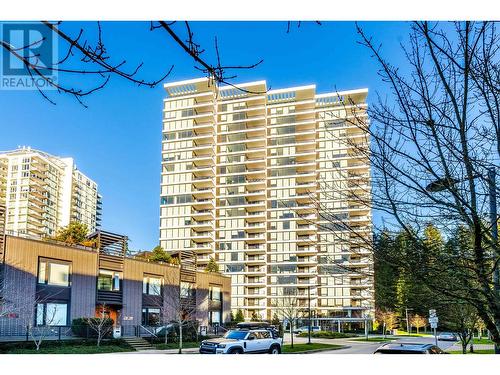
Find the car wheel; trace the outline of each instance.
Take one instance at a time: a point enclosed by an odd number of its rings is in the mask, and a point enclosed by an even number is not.
[[[241,354],[243,353],[242,349],[238,348],[234,348],[236,349],[231,349],[228,354]]]
[[[278,345],[275,345],[271,346],[269,350],[269,354],[280,354],[281,352],[281,347]]]

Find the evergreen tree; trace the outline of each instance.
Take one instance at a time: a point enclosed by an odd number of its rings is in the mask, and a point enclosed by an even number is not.
[[[244,318],[243,311],[240,309],[238,309],[236,315],[234,319],[234,322],[238,323],[240,322],[244,322]]]
[[[375,251],[374,263],[375,271],[374,275],[375,293],[375,301],[378,309],[391,310],[395,309],[396,293],[395,284],[396,286],[397,269],[393,266],[394,258],[394,254],[392,254],[394,247],[394,242],[390,232],[384,231],[376,237],[374,242],[375,246],[374,253]]]
[[[85,243],[88,235],[88,229],[87,225],[80,222],[70,222],[69,225],[59,230],[57,234],[54,239],[58,241],[64,242],[70,244],[80,244]]]
[[[150,260],[156,262],[160,262],[169,263],[173,260],[172,259],[171,255],[167,252],[160,246],[156,246],[152,251],[148,258]]]
[[[219,267],[214,258],[212,257],[210,257],[209,261],[205,269],[206,273],[207,272],[219,273]]]

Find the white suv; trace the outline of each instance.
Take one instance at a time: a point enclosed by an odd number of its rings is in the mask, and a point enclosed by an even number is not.
[[[202,341],[200,348],[200,353],[240,354],[247,353],[260,353],[281,354],[281,338],[275,336],[271,330],[265,329],[238,329],[229,331],[225,334],[223,338],[215,338]]]

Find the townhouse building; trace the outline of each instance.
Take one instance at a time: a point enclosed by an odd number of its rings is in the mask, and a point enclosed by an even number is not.
[[[127,237],[99,230],[90,238],[96,240],[97,246],[92,248],[21,236],[1,235],[3,245],[0,249],[0,276],[3,287],[0,292],[3,306],[9,313],[0,316],[0,336],[14,336],[30,325],[41,326],[67,327],[66,333],[70,332],[70,327],[74,318],[99,316],[104,308],[106,316],[110,317],[123,336],[131,336],[151,332],[151,327],[163,326],[176,317],[179,307],[193,305],[193,309],[187,312],[192,320],[203,326],[222,324],[230,318],[230,278],[215,273],[199,272],[186,272],[179,266],[148,261],[127,255]],[[187,302],[180,306],[179,301]]]

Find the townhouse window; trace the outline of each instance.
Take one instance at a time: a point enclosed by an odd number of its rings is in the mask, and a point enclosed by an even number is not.
[[[67,326],[67,318],[68,308],[66,303],[38,303],[36,306],[36,319],[35,324],[38,326]]]
[[[43,284],[47,285],[56,286],[68,287],[70,284],[70,263],[49,259],[41,258],[39,259],[38,276],[38,284]]]
[[[143,294],[154,295],[161,295],[162,278],[151,276],[144,276],[143,281]]]
[[[209,323],[212,325],[217,324],[215,325],[220,325],[221,323],[221,312],[219,311],[209,311]]]
[[[215,301],[222,301],[222,294],[221,287],[219,286],[210,286],[209,292],[209,296],[210,300]]]
[[[194,286],[192,283],[186,282],[181,282],[180,285],[180,297],[183,298],[189,298],[194,296],[194,290],[195,292]]]
[[[142,319],[141,324],[145,326],[156,326],[160,324],[160,309],[158,308],[143,308],[142,311]]]
[[[98,281],[98,290],[105,291],[120,291],[120,273],[118,272],[103,270],[99,270]]]

